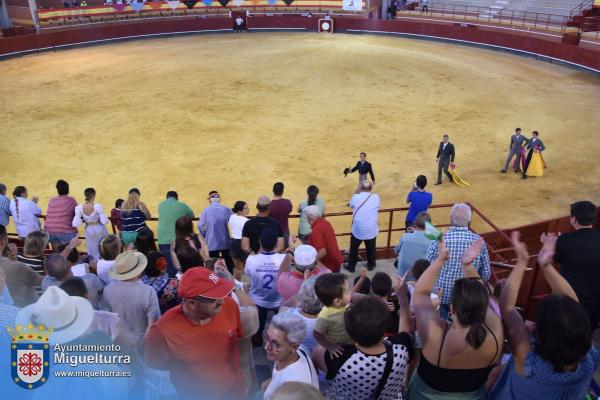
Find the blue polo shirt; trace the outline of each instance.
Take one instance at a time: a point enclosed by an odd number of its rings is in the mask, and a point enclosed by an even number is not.
[[[412,223],[420,212],[427,211],[432,202],[432,193],[428,192],[413,191],[408,194],[407,200],[410,204],[408,212],[405,220]]]

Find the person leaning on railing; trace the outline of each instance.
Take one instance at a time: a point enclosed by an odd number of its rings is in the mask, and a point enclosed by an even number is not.
[[[127,200],[121,205],[121,211],[123,223],[122,228],[122,239],[126,248],[130,243],[134,243],[139,230],[147,226],[146,225],[145,221],[151,219],[151,215],[146,205],[140,201],[140,192],[138,188],[133,188],[129,191]]]

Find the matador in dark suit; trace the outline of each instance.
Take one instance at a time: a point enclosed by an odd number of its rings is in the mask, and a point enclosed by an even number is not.
[[[442,169],[446,175],[451,182],[453,181],[452,175],[450,173],[448,169],[451,162],[454,162],[455,156],[455,149],[453,144],[449,142],[449,136],[445,134],[442,142],[440,142],[436,158],[438,165],[438,173],[436,185],[442,184]]]

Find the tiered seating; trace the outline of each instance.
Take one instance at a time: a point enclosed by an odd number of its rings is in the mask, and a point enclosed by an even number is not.
[[[489,8],[491,14],[496,14],[506,10],[548,14],[566,16],[570,15],[571,10],[580,4],[580,0],[476,0],[472,1],[464,0],[445,0],[440,2],[433,2],[432,5],[446,5],[475,6],[485,8]]]

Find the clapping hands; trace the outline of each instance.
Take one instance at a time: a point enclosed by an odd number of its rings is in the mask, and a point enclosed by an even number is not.
[[[542,233],[540,240],[543,246],[538,255],[538,262],[540,266],[544,266],[552,264],[553,258],[556,248],[557,235],[554,233]]]

